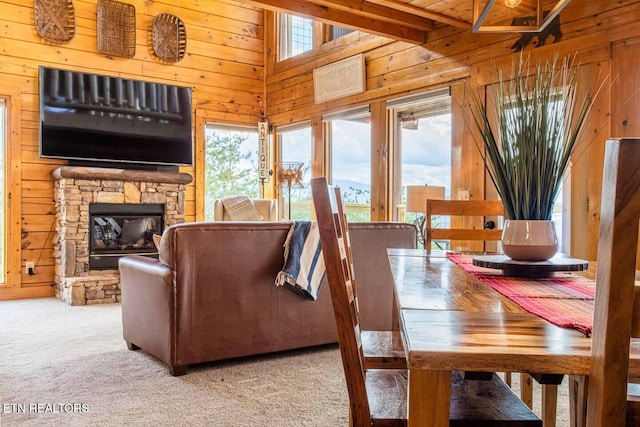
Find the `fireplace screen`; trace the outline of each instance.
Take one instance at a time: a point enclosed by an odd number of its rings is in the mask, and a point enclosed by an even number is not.
[[[89,269],[117,269],[119,258],[126,255],[135,254],[157,257],[158,253],[153,242],[152,234],[162,234],[164,208],[164,204],[127,204],[93,203],[89,206],[90,222]]]

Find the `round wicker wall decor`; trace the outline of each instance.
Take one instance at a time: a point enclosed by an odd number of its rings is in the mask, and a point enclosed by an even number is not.
[[[187,39],[185,26],[182,20],[177,16],[167,13],[158,14],[154,19],[151,34],[153,50],[156,56],[161,59],[168,62],[177,62],[183,59],[186,52]]]

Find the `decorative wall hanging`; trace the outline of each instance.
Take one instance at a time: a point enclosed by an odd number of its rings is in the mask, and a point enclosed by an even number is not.
[[[56,43],[65,43],[70,41],[75,35],[75,12],[72,0],[34,0],[34,18],[37,31],[40,36],[46,40]]]
[[[269,122],[261,113],[262,116],[258,123],[259,157],[259,180],[263,185],[269,182],[269,178],[273,171],[270,169],[269,156]]]
[[[530,33],[532,32],[522,33],[521,37],[510,47],[515,51],[520,51],[535,37],[537,37],[537,47],[543,46],[549,36],[553,36],[553,43],[554,43],[560,40],[562,36],[560,25],[560,17],[558,14],[544,29],[544,30],[538,33]],[[535,17],[529,17],[515,18],[512,23],[512,25],[517,25],[516,20],[521,20],[523,26],[528,22],[534,21]],[[549,11],[545,11],[544,16],[548,15]]]
[[[168,62],[177,62],[183,59],[186,51],[187,39],[185,26],[182,20],[177,16],[167,13],[161,13],[154,18],[151,34],[153,50],[156,56],[161,59]]]
[[[98,51],[104,54],[131,58],[135,56],[136,40],[136,25],[135,8],[133,5],[113,0],[98,0],[97,13],[97,39]]]
[[[313,70],[315,104],[350,95],[364,92],[366,87],[365,76],[365,63],[363,54],[359,54]]]

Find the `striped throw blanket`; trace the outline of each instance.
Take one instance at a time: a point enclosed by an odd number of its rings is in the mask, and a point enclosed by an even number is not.
[[[317,223],[309,221],[297,221],[292,224],[284,245],[284,263],[283,270],[278,273],[275,282],[276,286],[283,286],[305,298],[314,301],[316,300],[325,274],[325,267],[321,249]]]

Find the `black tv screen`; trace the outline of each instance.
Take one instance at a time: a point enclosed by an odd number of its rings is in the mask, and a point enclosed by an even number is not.
[[[193,151],[191,97],[191,88],[56,69],[40,66],[39,71],[40,99],[40,157],[68,159],[77,164],[92,164],[123,167],[174,167],[193,164]]]

